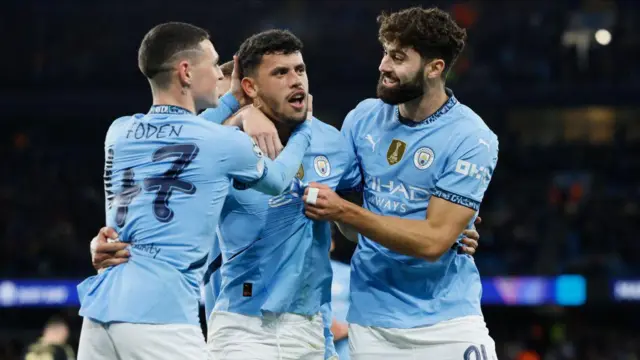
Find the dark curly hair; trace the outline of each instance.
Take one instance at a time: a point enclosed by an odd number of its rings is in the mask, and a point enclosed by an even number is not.
[[[410,47],[420,54],[423,59],[442,59],[445,63],[443,74],[444,78],[464,48],[467,37],[465,29],[460,28],[449,14],[437,8],[412,7],[393,13],[382,13],[377,19],[379,26],[379,40],[383,43],[397,44],[402,47]]]
[[[286,30],[268,30],[253,35],[244,41],[241,45],[237,54],[240,68],[240,78],[252,74],[260,64],[264,55],[277,54],[289,55],[301,51],[303,47],[302,41],[292,33]]]

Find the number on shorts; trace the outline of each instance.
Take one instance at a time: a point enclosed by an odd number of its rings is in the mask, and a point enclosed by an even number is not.
[[[480,345],[480,349],[479,350],[477,346],[474,345],[470,345],[466,350],[464,354],[463,360],[489,360],[488,356],[487,355],[486,349],[484,345]]]

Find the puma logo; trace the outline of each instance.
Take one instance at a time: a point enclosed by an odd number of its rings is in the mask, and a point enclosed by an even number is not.
[[[366,140],[370,142],[372,146],[372,151],[375,151],[375,147],[379,141],[377,142],[373,139],[372,135],[368,134],[367,133],[366,138],[365,136]]]
[[[480,138],[478,139],[478,143],[483,145],[486,146],[489,151],[491,150],[490,148],[490,144],[486,141]]]

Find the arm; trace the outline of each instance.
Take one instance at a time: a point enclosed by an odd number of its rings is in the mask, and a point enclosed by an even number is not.
[[[357,155],[357,148],[354,141],[353,134],[353,127],[355,120],[356,109],[352,109],[347,115],[344,120],[341,130],[341,137],[342,143],[345,148],[343,152],[347,158],[345,170],[337,187],[337,193],[344,199],[359,206],[363,205],[362,186],[362,175]],[[342,222],[336,221],[335,224],[344,237],[350,241],[357,243],[359,238],[359,233],[355,228]]]
[[[273,121],[267,117],[258,108],[251,106],[246,106],[240,110],[237,114],[224,121],[224,125],[236,126],[241,129],[251,137],[263,152],[267,154],[270,159],[274,159],[279,155],[283,148],[277,129]],[[313,103],[313,96],[308,93],[307,102],[308,103],[307,116],[308,121],[312,119]]]
[[[309,121],[305,121],[296,128],[287,145],[274,161],[263,157],[262,151],[258,147],[245,133],[237,132],[240,136],[234,142],[238,145],[231,156],[232,162],[232,167],[230,174],[234,180],[234,187],[241,190],[251,188],[269,195],[278,195],[288,189],[295,175],[310,144],[311,138],[311,127]]]
[[[130,244],[119,241],[117,232],[113,228],[103,227],[99,232],[96,237],[93,238],[90,244],[90,250],[93,267],[100,273],[109,267],[118,265],[127,262],[130,254],[127,248]]]
[[[429,203],[425,220],[415,220],[389,216],[378,215],[341,199],[327,188],[319,184],[309,184],[320,189],[315,205],[306,204],[306,215],[314,219],[330,219],[342,222],[354,227],[360,234],[396,252],[429,260],[436,260],[449,250],[476,214],[497,162],[497,140],[494,135],[480,134],[494,140],[490,146],[485,146],[486,140],[479,144],[477,136],[470,136],[453,144],[459,144],[451,154],[449,162],[437,183]],[[304,200],[308,199],[306,194]]]
[[[215,108],[211,108],[207,109],[199,115],[207,120],[218,124],[222,124],[236,112],[241,108],[240,103],[236,98],[231,92],[227,92],[226,94],[219,99],[219,105]]]
[[[229,91],[219,99],[219,107],[207,109],[199,115],[210,121],[218,124],[222,124],[242,107],[248,103],[250,103],[241,86],[241,81],[238,69],[239,69],[239,65],[237,56],[233,56],[234,67],[231,76],[231,82]]]
[[[396,252],[433,261],[439,259],[453,244],[468,225],[475,214],[475,210],[459,205],[437,197],[432,197],[428,207],[426,220],[413,220],[390,216],[377,215],[363,208],[351,203],[347,203],[341,221],[353,227],[364,236]]]
[[[342,222],[336,220],[335,224],[344,237],[350,241],[357,243],[359,238],[358,236],[359,234],[357,230],[352,226]],[[349,192],[340,192],[338,193],[343,199],[361,207],[363,203],[362,192],[354,191]]]

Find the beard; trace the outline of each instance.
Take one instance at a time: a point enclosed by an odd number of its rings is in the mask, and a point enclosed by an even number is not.
[[[422,96],[425,92],[425,85],[423,81],[424,75],[424,70],[419,70],[412,79],[405,82],[402,82],[390,74],[387,75],[397,81],[396,85],[392,87],[388,87],[383,84],[384,73],[381,72],[377,86],[377,95],[384,103],[392,105],[398,105],[413,100]]]
[[[261,108],[262,111],[273,120],[293,126],[297,125],[305,121],[307,116],[308,105],[305,101],[305,108],[299,113],[291,111],[287,112],[284,108],[289,106],[287,102],[279,102],[278,100],[265,96],[260,96]]]

